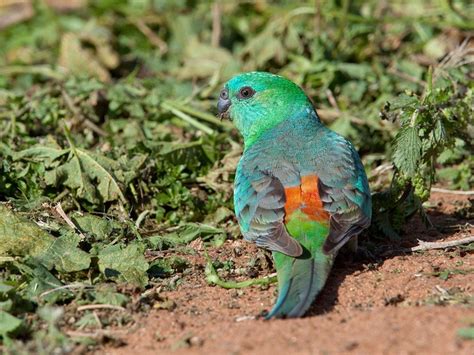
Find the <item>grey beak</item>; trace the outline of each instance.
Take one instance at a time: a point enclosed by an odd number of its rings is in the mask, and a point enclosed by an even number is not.
[[[231,105],[231,101],[229,97],[228,91],[226,88],[221,91],[218,102],[217,106],[219,118],[221,119],[227,116],[227,112]]]

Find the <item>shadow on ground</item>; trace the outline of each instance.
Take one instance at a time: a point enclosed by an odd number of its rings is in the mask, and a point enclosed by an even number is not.
[[[399,256],[404,256],[412,254],[408,249],[419,244],[418,240],[432,242],[443,240],[454,234],[470,227],[474,224],[473,214],[474,208],[473,199],[468,199],[451,211],[443,211],[443,202],[439,202],[435,208],[428,209],[427,214],[432,226],[427,226],[419,216],[414,216],[400,234],[400,240],[382,240],[365,235],[360,236],[358,253],[352,254],[346,250],[342,250],[337,258],[326,285],[307,313],[306,317],[318,316],[332,311],[338,300],[338,290],[340,286],[349,275],[367,270],[375,271],[387,260]]]

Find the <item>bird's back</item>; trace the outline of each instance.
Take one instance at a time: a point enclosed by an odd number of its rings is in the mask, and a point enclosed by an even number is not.
[[[311,120],[297,117],[287,120],[262,135],[258,141],[244,152],[237,171],[235,194],[236,212],[257,205],[266,205],[257,210],[253,228],[258,232],[248,235],[258,238],[258,233],[262,233],[265,221],[272,218],[272,210],[276,211],[284,205],[284,224],[288,234],[302,246],[303,254],[297,259],[277,251],[273,252],[279,280],[279,296],[277,302],[269,316],[300,316],[306,311],[316,295],[324,285],[337,251],[342,245],[368,225],[371,211],[369,190],[366,176],[359,158],[351,144],[341,136],[323,126],[316,118]],[[279,183],[284,191],[284,202],[277,198],[272,199],[272,193],[278,196],[278,189],[271,193],[256,195],[250,204],[238,187],[250,185],[242,182],[258,181],[267,175]]]

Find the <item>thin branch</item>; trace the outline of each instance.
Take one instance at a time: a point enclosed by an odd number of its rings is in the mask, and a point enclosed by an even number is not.
[[[470,191],[452,190],[446,189],[433,187],[431,190],[432,192],[436,192],[448,194],[463,195],[469,196],[473,196],[474,195],[474,191]]]
[[[100,320],[99,315],[98,317],[97,312],[94,311],[92,312],[95,320],[99,328],[102,329],[103,327],[102,322]]]
[[[79,234],[82,240],[83,240],[86,238],[85,236],[80,230],[72,221],[63,210],[60,202],[58,202],[54,209],[69,226]]]
[[[63,72],[53,70],[50,66],[44,65],[31,65],[27,66],[19,65],[14,65],[10,66],[5,66],[0,68],[0,75],[12,75],[25,74],[42,75],[50,79],[57,80],[62,80],[65,76]]]
[[[230,122],[226,121],[222,121],[212,115],[208,113],[194,108],[186,104],[174,101],[166,100],[165,103],[183,112],[200,119],[226,129],[233,129],[234,127]]]
[[[127,310],[124,307],[107,304],[89,304],[91,305],[86,305],[78,307],[77,310],[78,311],[92,310],[99,309],[110,309],[123,311]]]
[[[48,290],[44,292],[39,295],[39,298],[42,298],[47,295],[54,292],[65,289],[82,288],[92,288],[94,287],[90,285],[78,284],[69,284],[71,285],[66,285],[58,287]]]
[[[168,103],[167,102],[163,102],[161,106],[162,106],[162,108],[171,112],[175,115],[180,118],[184,121],[191,125],[207,134],[211,135],[214,134],[214,130],[207,126],[194,119],[194,118],[172,106]]]
[[[369,175],[369,180],[374,178],[387,172],[393,170],[393,163],[385,163],[381,165],[372,170],[370,176]]]
[[[221,10],[220,6],[219,1],[215,1],[212,7],[212,32],[211,43],[213,47],[218,47],[220,42],[222,28],[221,27]]]
[[[419,245],[411,248],[407,248],[408,251],[422,251],[436,249],[442,249],[454,247],[462,245],[469,244],[474,242],[474,236],[471,236],[457,240],[442,242],[427,242],[419,240],[418,239]]]
[[[165,54],[168,50],[168,46],[166,42],[163,40],[151,30],[149,26],[141,19],[136,19],[138,20],[132,20],[132,22],[140,31],[144,35],[145,35],[152,45],[153,45],[158,48],[161,54]]]
[[[316,0],[315,3],[314,25],[315,32],[319,35],[321,31],[322,18],[321,11],[321,0]]]
[[[138,229],[139,229],[141,224],[145,218],[151,211],[149,210],[143,210],[139,215],[135,223],[135,227]]]
[[[87,127],[96,133],[101,136],[107,136],[107,132],[106,132],[99,127],[93,122],[87,118],[83,116],[79,109],[76,107],[72,99],[69,95],[65,90],[62,90],[61,92],[67,107],[72,113],[76,119],[77,123],[86,125]]]
[[[340,112],[340,109],[334,96],[332,91],[329,89],[327,89],[326,92],[328,99],[329,102],[334,109],[338,112]]]
[[[240,316],[236,318],[235,317],[235,322],[241,322],[246,321],[255,320],[258,318],[255,316]]]
[[[75,337],[82,337],[99,338],[105,336],[114,337],[112,336],[125,335],[127,332],[127,330],[114,330],[102,329],[98,329],[93,332],[83,332],[70,330],[66,330],[65,332],[68,336]]]

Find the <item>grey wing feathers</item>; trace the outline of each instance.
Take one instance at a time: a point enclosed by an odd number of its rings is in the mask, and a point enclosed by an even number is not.
[[[330,213],[330,229],[329,234],[323,249],[325,253],[336,252],[352,237],[357,235],[370,225],[371,217],[371,203],[370,192],[366,176],[361,162],[352,145],[342,137],[338,136],[336,141],[337,145],[334,151],[338,152],[339,160],[330,177],[320,176],[318,183],[318,188],[321,200],[325,209]]]
[[[293,238],[288,233],[284,225],[284,215],[285,195],[284,188],[280,181],[274,177],[263,174],[258,174],[258,179],[251,181],[245,175],[237,174],[238,178],[234,197],[237,217],[239,221],[245,239],[255,242],[259,246],[273,251],[277,251],[287,255],[296,257],[301,255],[303,251],[301,245]],[[245,195],[245,199],[238,198]]]

